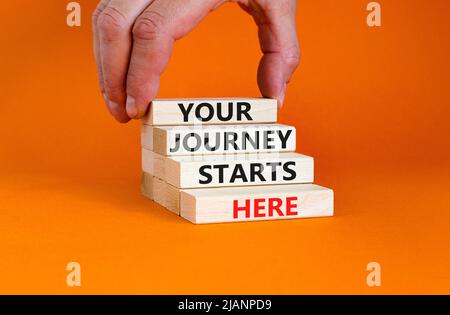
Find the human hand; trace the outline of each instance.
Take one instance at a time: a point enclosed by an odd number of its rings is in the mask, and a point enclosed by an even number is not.
[[[186,35],[210,12],[227,0],[102,0],[93,14],[94,50],[100,87],[110,112],[118,121],[124,123],[132,119],[139,119],[144,115],[150,102],[156,97],[160,82],[160,76],[168,63],[175,41]],[[247,12],[252,15],[257,25],[261,49],[263,53],[258,70],[258,84],[263,97],[277,98],[279,106],[283,103],[287,83],[299,63],[300,53],[296,31],[296,0],[234,0]]]

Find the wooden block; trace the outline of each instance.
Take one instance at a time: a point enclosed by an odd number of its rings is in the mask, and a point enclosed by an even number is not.
[[[314,179],[314,161],[312,157],[307,156],[296,153],[265,153],[208,155],[174,156],[165,157],[143,148],[142,153],[142,161],[143,171],[151,173],[178,188],[197,188],[231,186],[262,185],[306,183],[312,183]]]
[[[143,178],[142,193],[172,212],[196,224],[211,223],[249,221],[299,218],[333,216],[333,190],[312,184],[298,184],[262,186],[228,187],[193,189],[179,189],[150,174],[143,172]]]
[[[333,190],[312,184],[296,184],[294,185],[262,186],[231,188],[214,188],[181,190],[181,216],[196,224],[210,223],[265,220],[333,216]]]
[[[144,172],[142,172],[141,179],[141,193],[148,198],[152,200],[154,200],[154,187],[153,189],[154,178],[151,174]]]
[[[290,152],[295,151],[296,145],[296,132],[295,127],[279,124],[262,124],[260,125],[218,125],[196,126],[173,126],[155,127],[143,125],[141,141],[143,147],[164,156],[175,155],[214,154],[235,153],[276,152]]]
[[[167,157],[157,154],[152,151],[142,148],[141,155],[141,160],[142,168],[143,172],[151,174],[166,181],[165,168],[166,161]]]
[[[180,190],[167,183],[161,179],[150,174],[142,171],[142,180],[141,191],[143,195],[151,199],[169,210],[174,213],[178,215],[180,214]]]
[[[180,214],[180,190],[170,185],[164,181],[154,176],[155,183],[154,181],[154,197],[155,195],[154,201],[155,201],[174,213],[178,215]]]
[[[143,124],[152,125],[172,125],[207,124],[271,123],[277,121],[277,101],[273,99],[261,98],[207,98],[203,99],[157,99],[152,102],[148,113],[142,120]]]

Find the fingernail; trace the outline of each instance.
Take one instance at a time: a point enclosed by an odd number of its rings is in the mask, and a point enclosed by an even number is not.
[[[286,83],[284,83],[283,86],[282,90],[278,99],[278,107],[281,108],[283,104],[285,98],[286,90]]]
[[[136,105],[134,97],[131,96],[127,96],[126,103],[126,111],[129,117],[132,118],[136,118],[138,115],[138,109]]]

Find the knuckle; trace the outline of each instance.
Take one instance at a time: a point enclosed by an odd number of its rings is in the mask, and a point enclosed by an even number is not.
[[[111,41],[118,39],[122,35],[127,32],[128,26],[126,17],[118,10],[111,7],[106,7],[99,15],[97,19],[97,26],[104,39]]]
[[[134,38],[144,40],[152,40],[160,34],[164,32],[164,20],[162,16],[158,13],[154,11],[147,11],[139,17],[135,24],[133,30],[133,34]]]
[[[97,23],[98,19],[102,12],[106,7],[106,5],[104,1],[101,1],[96,7],[92,15],[92,23],[94,28],[94,30],[97,25]]]
[[[92,18],[92,24],[95,30],[96,25],[97,27],[97,22],[100,15],[102,11],[98,6],[93,13]]]
[[[286,50],[286,51],[283,57],[286,64],[291,68],[295,68],[299,65],[301,56],[301,52],[298,46],[296,45]]]

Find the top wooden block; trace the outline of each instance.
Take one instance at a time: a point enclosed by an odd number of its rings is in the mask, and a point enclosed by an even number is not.
[[[273,123],[277,121],[277,102],[275,99],[261,98],[202,98],[190,99],[157,99],[152,102],[148,114],[142,119],[142,123],[148,125],[183,125],[206,124],[235,124],[266,123]]]

